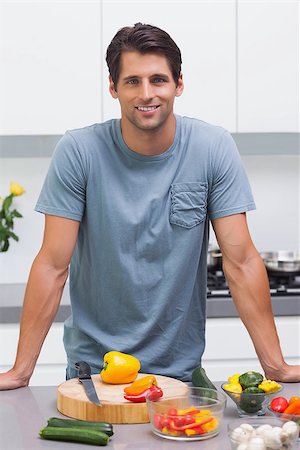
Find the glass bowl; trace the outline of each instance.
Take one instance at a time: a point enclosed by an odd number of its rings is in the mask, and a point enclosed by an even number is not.
[[[228,435],[231,446],[231,450],[259,450],[263,449],[272,450],[297,450],[297,440],[299,433],[299,426],[294,422],[284,422],[274,416],[256,417],[251,417],[236,419],[228,424]]]
[[[282,421],[292,421],[296,422],[297,425],[299,425],[299,442],[300,440],[300,415],[290,414],[286,414],[274,411],[271,408],[269,404],[268,406],[268,410],[276,417]]]
[[[280,391],[281,393],[283,386],[275,392],[267,393],[246,393],[242,392],[240,393],[236,393],[225,390],[223,386],[229,382],[225,382],[221,386],[223,390],[234,402],[236,404],[238,413],[240,417],[251,416],[260,416],[266,414],[268,405],[273,397],[277,396]]]
[[[174,388],[167,388],[163,390],[163,396],[155,402],[146,396],[147,407],[153,433],[164,438],[183,441],[200,440],[208,439],[217,435],[223,419],[223,414],[226,404],[226,396],[221,392],[211,389],[187,386],[186,395],[179,395]]]

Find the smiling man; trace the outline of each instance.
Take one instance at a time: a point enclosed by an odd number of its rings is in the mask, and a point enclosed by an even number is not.
[[[172,143],[174,139],[176,124],[173,108],[175,97],[181,95],[183,88],[183,83],[181,74],[174,80],[169,63],[163,55],[150,53],[142,54],[139,51],[123,51],[120,60],[120,71],[118,80],[114,80],[110,75],[110,89],[111,95],[119,100],[121,109],[122,119],[121,123],[123,139],[131,149],[140,153],[151,155],[164,152]],[[140,146],[140,140],[144,144]]]
[[[106,58],[109,70],[109,89],[113,98],[120,102],[121,118],[67,132],[58,144],[35,209],[45,215],[45,230],[42,246],[32,266],[25,295],[17,357],[13,368],[0,376],[0,389],[11,389],[27,385],[34,369],[41,347],[57,311],[65,283],[69,273],[72,316],[65,322],[64,342],[68,360],[67,378],[76,377],[75,362],[81,360],[89,362],[93,373],[100,373],[103,356],[107,351],[116,350],[134,355],[141,361],[141,372],[172,376],[184,380],[190,380],[194,368],[200,364],[205,345],[208,233],[211,220],[222,253],[223,267],[235,305],[250,335],[266,377],[280,381],[300,381],[300,367],[287,365],[282,354],[272,312],[267,274],[262,259],[253,244],[247,227],[246,212],[255,208],[251,190],[234,141],[226,130],[200,120],[175,115],[173,111],[174,99],[183,93],[180,50],[170,36],[159,28],[139,23],[132,27],[121,28],[109,45]]]

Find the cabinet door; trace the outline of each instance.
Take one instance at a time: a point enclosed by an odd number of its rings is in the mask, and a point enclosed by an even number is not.
[[[101,59],[100,46],[101,6],[99,1],[88,1],[84,2],[72,1],[50,1],[0,2],[1,27],[0,64],[0,134],[61,134],[67,129],[79,127],[101,120]]]
[[[238,132],[299,132],[299,66],[298,43],[299,21],[299,4],[297,0],[267,1],[239,0],[238,5]]]
[[[239,318],[212,318],[207,319],[206,330],[206,348],[202,360],[202,364],[211,380],[227,380],[227,378],[235,373],[242,373],[251,370],[261,372],[262,370],[257,356],[254,349],[253,344],[245,327]],[[275,317],[275,321],[284,357],[288,364],[299,364],[299,345],[300,316],[282,316],[280,317]]]
[[[184,115],[201,119],[208,122],[223,126],[231,131],[235,131],[236,111],[235,83],[236,79],[235,52],[235,1],[193,1],[179,2],[167,0],[160,1],[156,0],[148,1],[143,0],[135,1],[117,1],[103,0],[103,54],[114,35],[122,26],[131,26],[137,22],[148,23],[162,28],[170,34],[181,50],[183,62],[182,68],[185,87],[183,95],[175,100],[175,112]],[[104,63],[103,72],[103,118],[120,117],[120,113],[118,101],[112,99],[108,91],[108,70]]]

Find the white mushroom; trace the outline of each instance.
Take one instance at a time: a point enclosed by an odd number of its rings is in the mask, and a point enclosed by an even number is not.
[[[244,423],[240,425],[240,428],[249,436],[253,436],[251,435],[255,434],[255,430],[250,424]]]
[[[241,443],[237,448],[237,450],[248,450],[248,446],[247,443]]]
[[[263,438],[261,437],[253,437],[248,441],[247,450],[266,450],[267,447],[266,446]]]
[[[265,435],[264,433],[264,438],[266,446],[272,450],[280,450],[282,447],[281,434],[282,436],[282,429],[279,427],[274,427],[270,430],[266,430]]]
[[[272,430],[272,426],[269,424],[266,424],[262,425],[257,428],[256,429],[256,434],[259,436],[263,437],[265,434],[267,430]]]
[[[238,444],[247,442],[250,436],[249,431],[242,428],[242,426],[239,426],[232,431],[231,435],[231,439],[236,443],[238,443]],[[244,425],[243,423],[242,425]]]
[[[294,439],[298,434],[298,428],[296,423],[292,421],[289,421],[283,424],[285,425],[282,426],[282,430],[288,435],[289,439]]]

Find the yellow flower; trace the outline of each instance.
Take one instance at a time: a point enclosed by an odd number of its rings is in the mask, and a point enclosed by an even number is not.
[[[17,183],[13,182],[10,182],[10,191],[14,196],[18,196],[22,195],[25,191],[23,187]]]

